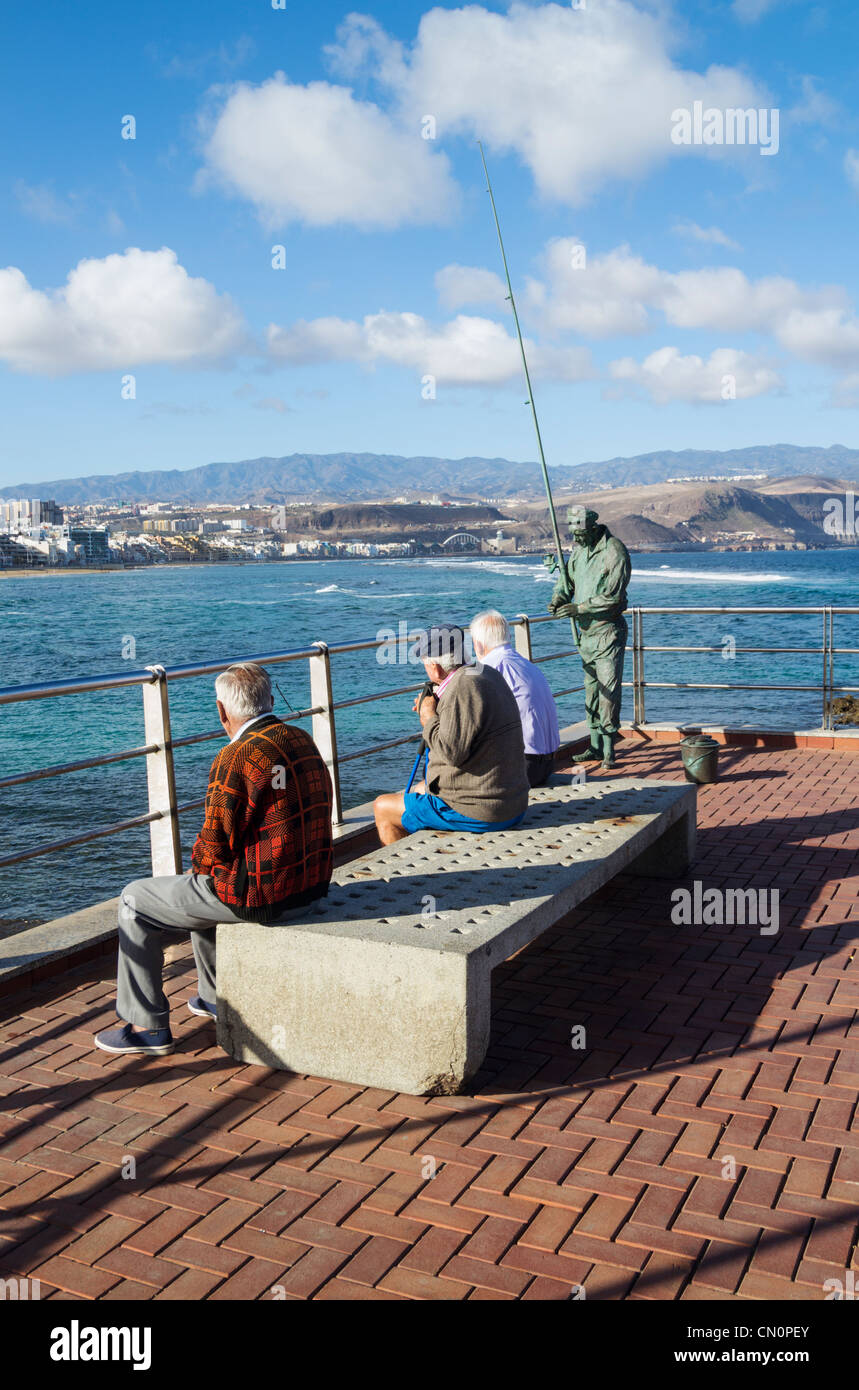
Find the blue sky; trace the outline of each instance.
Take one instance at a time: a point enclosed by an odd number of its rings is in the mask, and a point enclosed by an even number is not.
[[[856,243],[859,208],[859,126],[854,71],[859,15],[847,0],[695,0],[680,4],[587,0],[583,3],[421,7],[406,0],[363,8],[221,1],[50,4],[7,7],[0,22],[3,80],[0,92],[0,412],[0,484],[303,452],[365,451],[413,455],[534,457],[534,444],[476,141],[486,146],[532,366],[547,455],[556,465],[680,447],[728,448],[775,442],[859,445],[859,329]],[[767,113],[755,144],[718,143],[719,117],[735,109]],[[699,100],[716,144],[678,144],[678,116]],[[124,116],[135,117],[135,139],[122,139]]]

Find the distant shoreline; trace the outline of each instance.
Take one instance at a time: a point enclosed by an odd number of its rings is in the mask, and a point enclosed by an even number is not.
[[[260,560],[204,561],[175,561],[149,565],[70,567],[53,566],[39,567],[5,567],[0,570],[0,578],[37,577],[77,575],[107,575],[180,569],[184,570],[250,568],[275,564],[303,564],[325,562],[401,562],[443,559],[467,563],[477,560],[494,560],[509,561],[533,559],[548,553],[551,547],[505,554],[482,553],[417,556],[376,556],[358,555],[290,556]],[[716,554],[768,554],[797,553],[799,548],[770,549],[759,546],[728,548],[703,542],[687,549],[676,549],[672,547],[628,547],[631,555],[662,554],[680,556],[705,553]],[[837,545],[805,546],[803,553],[838,550],[848,551],[858,549],[857,545]]]
[[[78,575],[103,575],[148,572],[177,569],[187,570],[208,569],[222,569],[226,571],[240,567],[253,568],[274,564],[298,564],[351,561],[372,563],[432,559],[445,559],[466,562],[479,559],[500,560],[532,559],[548,552],[538,551],[495,555],[489,552],[474,555],[424,556],[372,556],[358,555],[290,557],[259,560],[171,562],[150,565],[70,567],[53,566],[45,567],[11,567],[0,569],[0,578]]]

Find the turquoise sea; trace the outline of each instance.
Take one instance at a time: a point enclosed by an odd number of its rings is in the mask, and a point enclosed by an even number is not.
[[[381,629],[414,628],[441,617],[465,622],[481,607],[495,606],[507,614],[544,614],[552,580],[536,557],[329,561],[0,577],[3,686],[207,660],[226,660],[301,647],[317,639],[333,643],[374,637]],[[643,606],[859,606],[859,550],[634,556],[630,603]],[[648,654],[646,668],[649,680],[812,684],[820,679],[822,658],[795,654],[730,655],[731,646],[820,647],[821,616],[729,615],[647,616],[644,639],[651,644],[715,646],[714,654]],[[141,691],[131,689],[0,706],[0,777],[143,744]],[[146,811],[144,762],[140,759],[0,791],[0,857]],[[134,831],[0,871],[0,919],[54,916],[115,895],[125,882],[148,871],[148,831]],[[801,728],[820,726],[820,695],[747,691],[650,691],[646,692],[648,720]],[[409,733],[415,727],[410,695],[355,707],[337,715],[340,754]],[[336,656],[332,663],[335,701],[412,684],[421,674],[416,667],[379,664],[372,652]],[[348,807],[405,781],[414,756],[409,746],[342,766],[343,800]],[[171,682],[171,711],[175,738],[216,729],[211,677]],[[176,752],[179,801],[202,797],[209,763],[219,744],[206,743]],[[306,662],[276,667],[278,713],[310,705]],[[571,646],[569,624],[560,622],[534,628],[534,649],[538,656]],[[547,664],[546,671],[556,691],[581,684],[577,660],[570,657]],[[835,645],[859,648],[859,615],[836,623]],[[837,657],[835,682],[859,687],[859,660],[853,656]],[[580,694],[560,700],[562,725],[583,717]],[[183,843],[186,853],[195,837],[200,812],[183,816]],[[631,715],[631,692],[625,696],[625,712]]]

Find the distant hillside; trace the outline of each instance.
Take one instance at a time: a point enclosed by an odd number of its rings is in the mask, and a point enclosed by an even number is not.
[[[4,498],[46,496],[67,504],[122,500],[133,502],[162,501],[184,503],[244,502],[266,505],[302,500],[325,502],[430,497],[435,493],[455,497],[501,497],[536,494],[541,485],[538,465],[499,459],[465,458],[456,460],[364,454],[333,454],[262,458],[232,463],[214,463],[187,470],[138,472],[29,483],[1,490]]]
[[[823,505],[827,496],[842,496],[848,484],[830,479],[819,490],[811,478],[796,479],[797,491],[790,490],[790,480],[780,480],[778,485],[721,483],[701,484],[687,483],[655,484],[573,494],[597,510],[601,519],[626,543],[640,548],[668,544],[730,543],[730,538],[743,534],[782,543],[828,544],[830,539],[823,528],[824,514]],[[539,514],[539,503],[529,504]]]
[[[691,449],[678,452],[663,451],[627,458],[616,458],[601,462],[585,463],[565,471],[569,483],[581,490],[594,486],[622,487],[665,482],[680,478],[692,480],[726,476],[765,474],[776,479],[799,475],[813,476],[824,475],[850,481],[859,481],[859,451],[836,445],[826,448],[778,444],[723,451]]]
[[[187,470],[149,471],[27,482],[0,490],[3,498],[54,497],[63,505],[112,501],[189,503],[246,502],[263,506],[299,500],[326,503],[428,498],[435,493],[451,499],[537,497],[543,492],[537,463],[473,457],[454,459],[342,453],[327,455],[296,454],[280,458],[267,457],[230,463],[212,463]],[[859,482],[859,451],[838,445],[822,448],[777,444],[721,452],[708,450],[663,451],[634,457],[550,469],[553,486],[568,493],[670,482],[679,478],[701,479],[717,477],[744,479],[743,475],[758,474],[781,480],[796,476]]]

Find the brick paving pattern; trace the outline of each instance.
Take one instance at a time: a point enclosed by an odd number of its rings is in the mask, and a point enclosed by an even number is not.
[[[724,780],[699,794],[699,857],[687,884],[780,889],[781,929],[772,936],[744,926],[675,926],[670,919],[672,883],[624,875],[495,973],[492,1044],[484,1069],[468,1097],[418,1098],[236,1064],[215,1046],[213,1028],[185,1011],[196,984],[185,948],[168,969],[178,1051],[166,1059],[116,1059],[92,1049],[91,1034],[114,1020],[112,962],[41,982],[18,999],[0,1000],[0,1277],[38,1277],[42,1299],[351,1299],[568,1299],[582,1285],[589,1300],[823,1299],[826,1279],[859,1278],[857,1247],[859,1032],[857,817],[859,786],[854,759],[838,752],[726,749],[719,754]],[[677,747],[626,742],[618,774],[680,777]],[[587,1050],[571,1048],[571,1029],[587,1028]]]

